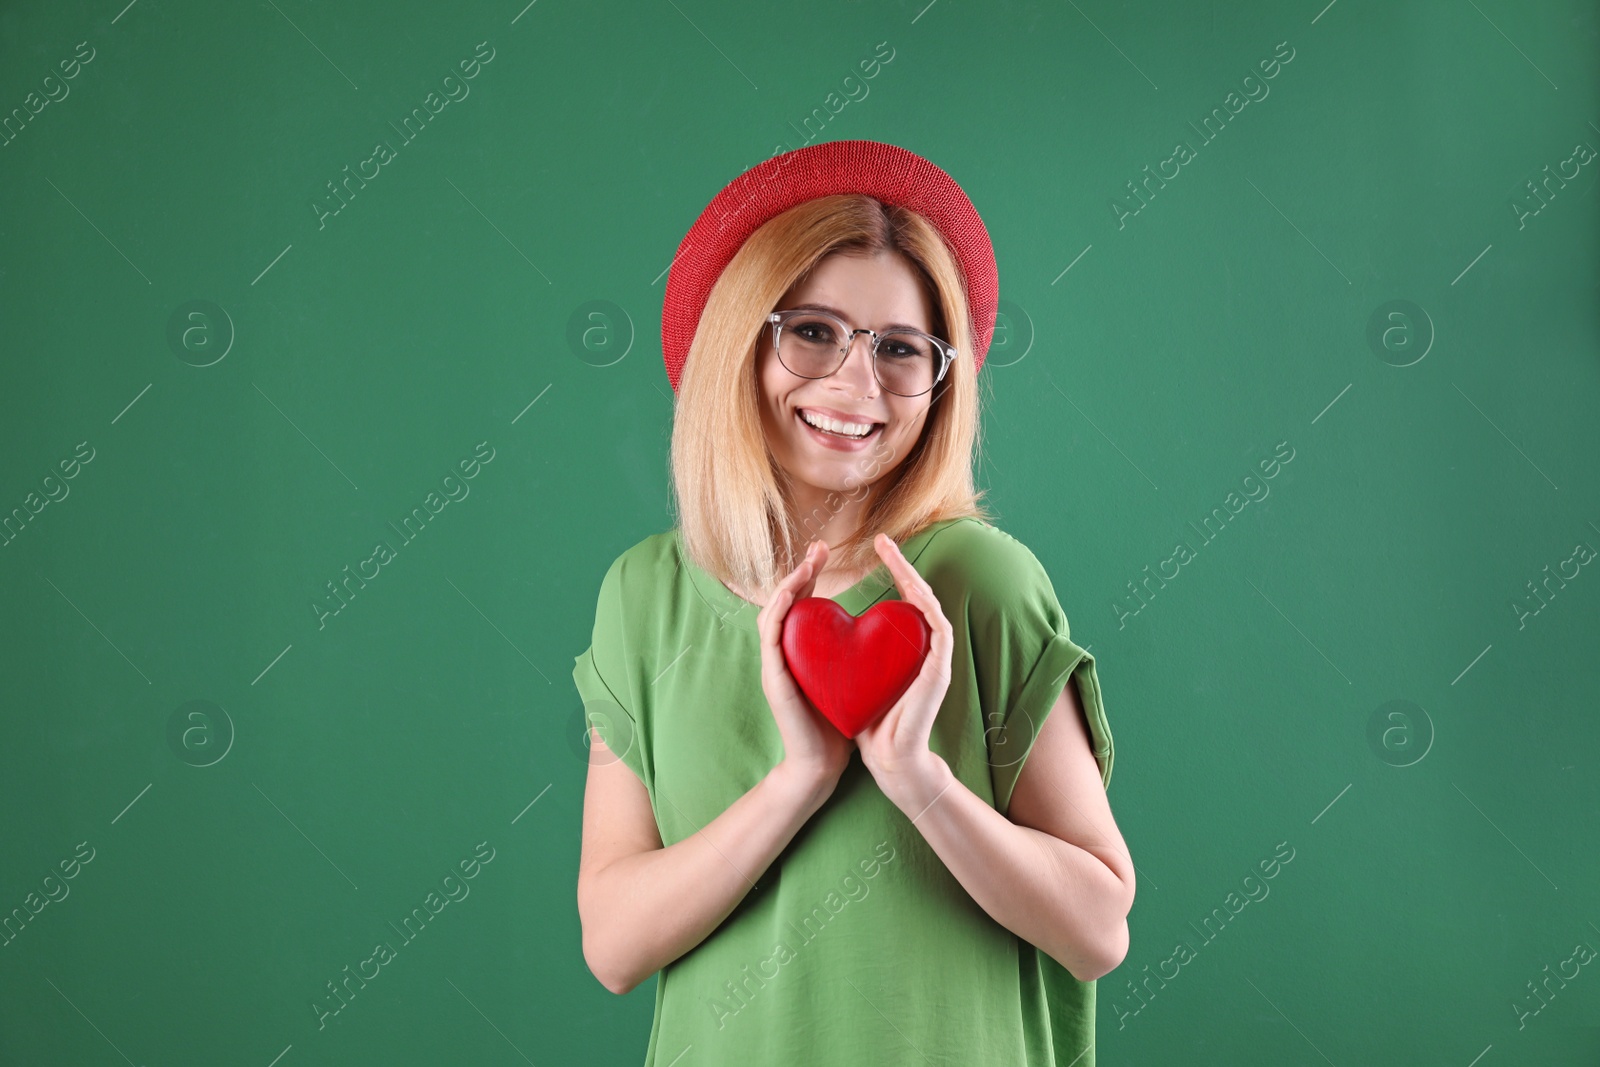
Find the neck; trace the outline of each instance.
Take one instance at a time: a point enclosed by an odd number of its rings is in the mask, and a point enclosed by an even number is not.
[[[872,501],[875,487],[869,486],[867,492],[832,491],[792,482],[789,493],[792,501],[791,526],[798,543],[794,560],[778,560],[777,572],[780,579],[799,565],[809,542],[820,540],[833,547],[842,543],[856,533],[866,509]],[[828,597],[851,588],[875,568],[880,561],[874,551],[864,564],[846,568],[847,561],[838,553],[831,551],[823,573],[817,575],[813,595]],[[743,599],[763,605],[767,602],[765,596],[758,598],[752,591],[724,582],[727,588]]]
[[[796,484],[792,487],[793,509],[790,525],[797,540],[797,551],[803,555],[806,545],[815,540],[825,541],[830,547],[839,545],[856,534],[872,498],[872,490],[834,491]],[[829,560],[829,570],[837,559],[836,555]]]

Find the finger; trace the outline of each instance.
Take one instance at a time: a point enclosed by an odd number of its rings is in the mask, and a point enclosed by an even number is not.
[[[762,612],[766,619],[762,626],[762,642],[764,649],[776,654],[780,645],[782,628],[790,606],[799,595],[809,595],[809,588],[814,586],[814,566],[810,552],[807,557],[779,583]],[[806,589],[804,594],[798,593],[797,589]]]
[[[920,610],[930,632],[930,645],[914,685],[920,689],[926,683],[930,688],[937,684],[939,678],[950,676],[954,642],[953,630],[931,586],[903,557],[894,546],[890,560],[902,598]],[[884,535],[884,541],[893,547],[893,542]]]
[[[941,619],[940,625],[933,627],[929,652],[919,673],[919,681],[925,678],[932,684],[943,680],[946,685],[952,673],[953,638],[949,624]]]
[[[906,595],[908,586],[913,585],[920,577],[905,559],[896,542],[886,534],[880,533],[874,540],[874,545],[890,572],[903,599],[911,599]]]
[[[776,601],[776,592],[762,607],[757,616],[757,627],[764,656],[770,646],[775,642],[776,636],[772,622]]]
[[[932,629],[936,617],[942,617],[942,611],[930,585],[926,581],[904,557],[896,543],[885,534],[879,534],[874,544],[890,571],[902,599],[922,609]]]
[[[937,715],[937,707],[941,704],[950,684],[953,641],[946,625],[934,629],[931,646],[914,680],[902,697],[902,701],[917,706],[932,705],[935,709],[932,714]]]
[[[801,580],[802,572],[809,559],[809,554],[787,574],[782,577],[773,589],[773,594],[762,609],[770,615],[781,593],[792,587]]]
[[[795,592],[794,600],[797,600],[814,595],[817,579],[826,563],[829,550],[826,542],[820,540],[813,543],[808,552],[807,560],[811,565],[806,578]]]
[[[790,594],[790,603],[802,596],[807,595],[810,588],[814,586],[814,577],[820,569],[820,564],[816,562],[816,542],[812,542],[800,563],[777,585],[773,599],[774,604],[786,594]],[[778,608],[779,615],[787,611],[787,607]]]

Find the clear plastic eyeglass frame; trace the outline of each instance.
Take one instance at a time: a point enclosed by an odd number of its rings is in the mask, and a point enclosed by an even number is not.
[[[921,331],[900,329],[885,332],[889,334],[910,333],[924,338],[931,342],[939,358],[938,365],[933,382],[927,389],[914,394],[905,394],[896,392],[883,383],[877,372],[878,345],[884,334],[865,328],[852,328],[836,316],[829,313],[812,309],[793,309],[770,313],[768,321],[773,325],[773,344],[775,352],[780,352],[781,331],[791,318],[802,315],[827,319],[839,325],[838,335],[846,338],[839,351],[840,361],[826,374],[818,376],[812,380],[829,377],[842,367],[857,334],[866,333],[872,340],[873,373],[880,386],[897,396],[923,396],[941,382],[958,353],[956,348],[943,340]]]

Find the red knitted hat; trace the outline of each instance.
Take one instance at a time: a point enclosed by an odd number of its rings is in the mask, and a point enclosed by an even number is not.
[[[993,335],[998,299],[997,269],[991,241],[981,218],[959,185],[942,169],[922,157],[895,145],[865,140],[824,142],[776,155],[743,173],[719,192],[700,215],[679,246],[666,285],[662,321],[663,354],[669,380],[675,393],[700,319],[713,286],[745,240],[765,222],[803,201],[841,193],[863,193],[889,204],[910,208],[928,219],[951,248],[963,274],[975,344],[975,371],[981,367]]]

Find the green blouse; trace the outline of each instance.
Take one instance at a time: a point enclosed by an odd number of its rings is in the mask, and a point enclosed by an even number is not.
[[[1095,982],[1079,982],[1056,961],[998,924],[975,902],[911,823],[881,792],[857,751],[831,794],[714,933],[659,972],[646,1067],[916,1065],[1093,1067]],[[756,607],[689,560],[677,529],[650,536],[618,556],[601,581],[591,647],[576,658],[573,676],[589,717],[610,749],[644,782],[664,846],[693,835],[759,782],[784,754],[761,684]],[[1068,623],[1046,572],[1029,549],[1008,534],[971,517],[932,524],[900,545],[904,556],[930,584],[954,630],[952,678],[929,742],[961,782],[1004,814],[1034,737],[1070,675],[1075,676],[1103,783],[1109,784],[1114,754],[1093,657],[1069,639]],[[856,616],[882,599],[900,599],[888,569],[882,565],[834,600]]]

